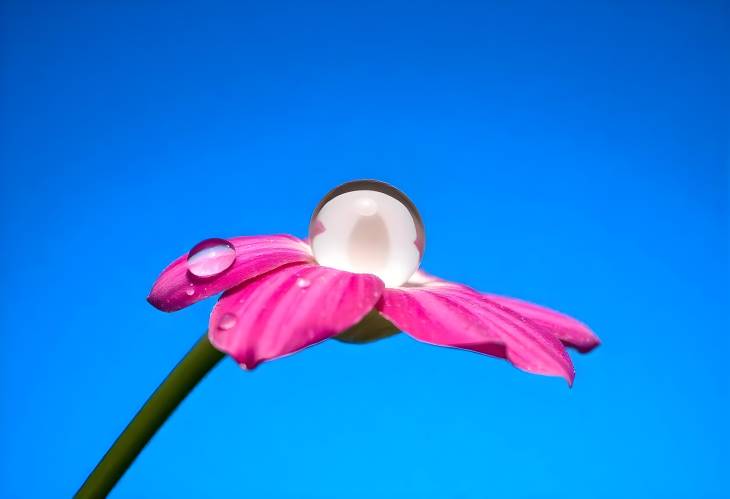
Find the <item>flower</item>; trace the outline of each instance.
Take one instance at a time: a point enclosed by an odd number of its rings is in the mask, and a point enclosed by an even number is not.
[[[347,342],[365,342],[402,331],[416,339],[430,344],[467,350],[505,359],[526,372],[564,377],[572,386],[575,371],[564,346],[573,347],[584,354],[601,343],[586,325],[562,313],[516,299],[480,292],[461,284],[449,282],[417,270],[425,241],[419,215],[408,198],[391,186],[375,181],[355,181],[336,188],[323,199],[312,218],[308,242],[289,235],[248,236],[204,241],[163,269],[147,300],[160,311],[175,311],[223,291],[209,318],[209,341],[219,350],[232,356],[244,369],[252,369],[264,361],[280,358],[333,337]]]

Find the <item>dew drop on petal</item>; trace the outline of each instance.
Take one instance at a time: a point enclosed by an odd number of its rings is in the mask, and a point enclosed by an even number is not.
[[[308,279],[301,277],[299,277],[296,282],[296,285],[300,288],[304,289],[310,287],[311,283]]]
[[[185,292],[187,296],[193,296],[195,293],[195,291],[193,287],[189,287]]]
[[[236,257],[235,249],[232,244],[224,239],[216,238],[211,238],[203,241],[195,245],[190,251],[187,258],[188,271],[195,276],[202,278],[206,278],[215,276],[230,268]]]
[[[344,184],[332,190],[321,200],[312,217],[310,224],[309,237],[315,259],[321,265],[351,272],[373,274],[381,278],[388,287],[403,285],[419,267],[425,244],[424,227],[416,207],[405,194],[388,184],[373,180],[359,180]]]
[[[218,329],[225,331],[230,329],[234,327],[237,321],[237,319],[235,315],[231,313],[225,313],[221,318],[218,323]]]

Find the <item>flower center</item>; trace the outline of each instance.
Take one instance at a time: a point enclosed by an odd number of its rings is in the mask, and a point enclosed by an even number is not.
[[[399,190],[382,182],[371,180],[359,180],[346,183],[330,191],[320,202],[313,214],[310,224],[309,237],[314,257],[320,265],[357,273],[374,274],[383,280],[386,286],[392,287],[404,284],[418,268],[421,260],[425,241],[423,224],[414,204]]]

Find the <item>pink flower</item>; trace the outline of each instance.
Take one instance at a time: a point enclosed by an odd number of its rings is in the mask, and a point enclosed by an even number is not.
[[[565,345],[586,353],[601,343],[586,325],[564,314],[512,298],[482,293],[461,284],[445,281],[416,270],[424,247],[423,227],[416,209],[404,195],[388,185],[372,181],[359,181],[343,185],[325,197],[312,218],[309,243],[290,235],[250,236],[205,241],[170,264],[156,281],[147,300],[158,309],[171,313],[223,291],[209,318],[209,342],[232,357],[245,369],[252,369],[262,362],[282,357],[339,335],[344,341],[362,342],[393,334],[397,329],[422,342],[476,352],[505,359],[520,369],[537,374],[562,376],[572,385],[575,371]],[[317,238],[329,232],[330,242],[318,243]]]

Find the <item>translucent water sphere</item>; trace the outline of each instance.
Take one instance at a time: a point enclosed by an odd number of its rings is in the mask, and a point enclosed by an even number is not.
[[[309,237],[314,257],[320,265],[357,273],[370,273],[382,278],[386,286],[393,287],[403,285],[418,268],[423,254],[425,239],[423,224],[414,204],[402,192],[386,183],[372,180],[359,180],[346,183],[334,189],[323,198],[314,212],[309,226]]]
[[[195,245],[190,251],[187,258],[187,264],[189,272],[195,276],[201,278],[205,278],[212,277],[221,273],[226,270],[234,263],[236,256],[235,249],[232,244],[224,239],[216,238],[211,238],[203,241]]]

